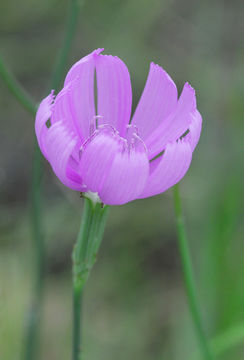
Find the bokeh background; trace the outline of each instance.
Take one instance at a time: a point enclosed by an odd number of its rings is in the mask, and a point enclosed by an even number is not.
[[[105,53],[117,55],[124,60],[130,71],[134,93],[133,104],[134,108],[146,81],[150,60],[160,64],[167,70],[181,91],[184,81],[189,81],[196,90],[199,109],[203,117],[203,132],[190,169],[181,183],[183,203],[205,329],[210,340],[244,321],[244,194],[243,190],[244,118],[244,50],[243,23],[244,1],[142,0],[94,0],[83,2],[77,31],[67,67],[97,47],[105,47]],[[182,280],[174,220],[171,190],[159,196],[112,208],[99,256],[85,291],[84,306],[83,340],[85,359],[113,360],[138,359],[169,360],[198,359],[197,345],[187,307]],[[0,198],[0,359],[6,360],[19,359],[23,337],[23,326],[30,298],[33,258],[30,225],[30,185],[34,139],[34,120],[15,100],[0,79]],[[78,194],[65,188],[56,180],[46,162],[43,180],[43,203],[47,260],[45,272],[46,282],[43,315],[40,338],[40,360],[65,360],[70,358],[71,338],[71,252],[79,226],[82,204]],[[38,102],[45,93],[54,63],[63,39],[69,1],[59,0],[9,0],[0,2],[0,44],[2,56],[23,85]],[[244,359],[244,341],[235,345],[229,348],[218,357],[224,360]]]

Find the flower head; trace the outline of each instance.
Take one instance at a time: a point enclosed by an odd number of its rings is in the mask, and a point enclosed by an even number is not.
[[[74,64],[67,74],[63,88],[55,98],[53,92],[41,102],[36,117],[35,128],[38,141],[41,151],[51,165],[56,175],[64,185],[81,192],[92,192],[97,194],[103,203],[112,205],[123,204],[135,199],[149,197],[163,192],[178,182],[185,174],[189,168],[193,152],[200,136],[202,120],[196,106],[195,92],[189,84],[185,84],[179,99],[176,86],[167,73],[158,65],[151,63],[149,73],[143,93],[134,114],[131,119],[132,90],[129,73],[125,64],[117,57],[101,54],[102,49],[98,49]]]

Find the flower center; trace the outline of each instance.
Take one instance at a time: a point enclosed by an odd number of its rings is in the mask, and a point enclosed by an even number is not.
[[[146,147],[144,143],[140,137],[138,133],[138,128],[134,125],[130,124],[126,126],[126,132],[125,137],[122,137],[116,129],[112,125],[106,124],[99,124],[103,118],[103,116],[98,115],[94,117],[94,122],[90,128],[90,135],[88,139],[84,141],[80,149],[79,153],[79,157],[81,157],[82,153],[88,144],[93,141],[94,138],[100,135],[105,135],[110,136],[119,144],[120,150],[122,152],[126,151],[130,152],[132,148],[136,148],[138,144],[143,145],[146,151],[147,151]]]
[[[105,198],[107,204],[113,204],[116,198],[116,203],[118,204],[126,202],[130,199],[134,198],[142,192],[148,177],[149,171],[149,163],[147,149],[137,133],[136,127],[128,124],[124,138],[113,126],[106,124],[98,125],[98,126],[84,143],[83,143],[79,153],[79,167],[82,179],[87,188],[91,193],[95,193],[100,197],[103,202]]]

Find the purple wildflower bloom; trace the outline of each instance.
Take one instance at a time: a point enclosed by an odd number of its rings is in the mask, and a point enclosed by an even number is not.
[[[131,120],[132,89],[128,70],[124,63],[117,57],[109,55],[100,55],[102,49],[98,49],[74,64],[66,76],[64,87],[54,99],[53,92],[41,102],[36,117],[35,129],[39,145],[42,152],[51,165],[56,175],[64,185],[77,191],[97,193],[103,203],[111,205],[123,204],[135,199],[149,197],[163,192],[178,182],[185,174],[190,166],[192,155],[200,137],[202,118],[196,107],[195,92],[189,84],[185,84],[181,95],[178,99],[176,86],[167,73],[158,65],[151,63],[149,73],[144,90],[135,112]],[[94,77],[96,71],[97,103],[95,105]]]

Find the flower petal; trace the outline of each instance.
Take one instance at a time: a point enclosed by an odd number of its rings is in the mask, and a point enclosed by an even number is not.
[[[168,74],[159,66],[151,62],[149,73],[143,93],[136,109],[132,120],[132,124],[138,127],[140,137],[144,140],[156,129],[173,110],[177,103],[177,89],[175,84]]]
[[[38,108],[36,115],[35,126],[35,130],[39,146],[44,156],[46,157],[46,153],[43,142],[43,138],[44,138],[48,130],[47,125],[46,127],[46,122],[50,119],[52,111],[51,112],[53,99],[54,98],[53,94],[53,90],[47,97],[43,99]]]
[[[116,154],[110,170],[104,182],[102,189],[99,194],[100,198],[105,204],[112,205],[117,205],[124,204],[137,198],[145,186],[149,173],[149,165],[147,153],[143,142],[138,137],[136,144],[130,150],[126,149],[120,149]]]
[[[52,124],[53,124],[62,120],[65,125],[70,131],[77,132],[79,133],[78,129],[79,130],[74,118],[72,115],[71,105],[70,100],[70,92],[72,83],[68,83],[58,94],[55,99],[52,110],[51,123]]]
[[[84,182],[89,190],[90,191],[98,193],[101,189],[106,177],[109,172],[116,153],[119,148],[119,144],[116,138],[116,135],[112,128],[106,128],[102,131],[96,131],[91,137],[84,145],[80,160],[80,167],[82,175]]]
[[[97,110],[99,118],[99,125],[104,124],[110,124],[120,132],[121,136],[125,136],[126,126],[130,120],[132,97],[132,93],[129,73],[125,64],[117,57],[99,54],[104,49],[98,49],[93,52],[79,61],[71,68],[66,77],[63,89],[57,97],[57,101],[55,104],[55,109],[59,107],[61,108],[56,110],[55,121],[61,120],[62,111],[65,109],[67,122],[72,122],[82,141],[86,140],[94,130],[96,126],[96,115],[94,93],[94,89],[95,67],[97,78]]]
[[[69,108],[70,115],[67,119],[67,121],[72,121],[82,141],[86,140],[89,136],[91,132],[91,128],[95,123],[95,115],[94,88],[95,65],[94,56],[100,53],[103,49],[98,49],[93,52],[76,63],[72,67],[68,73],[65,80],[64,86],[69,88],[69,91],[66,92],[65,98],[63,98]]]
[[[156,195],[165,191],[174,185],[181,180],[186,173],[190,165],[192,157],[192,152],[191,147],[189,142],[183,139],[173,143],[169,143],[166,147],[163,155],[150,163],[150,174],[146,185],[142,193],[138,198],[144,198]]]
[[[43,138],[47,156],[47,159],[50,163],[54,172],[63,184],[72,189],[80,191],[83,191],[84,189],[81,178],[76,169],[74,165],[75,161],[72,157],[72,153],[76,147],[79,140],[76,136],[71,133],[65,126],[61,120],[52,125],[48,130],[44,139]]]
[[[65,79],[64,86],[65,86],[70,82],[71,82],[77,78],[81,77],[84,71],[83,70],[87,63],[94,63],[94,55],[99,54],[105,49],[100,48],[93,51],[93,52],[82,58],[71,67],[67,74]]]
[[[191,118],[192,120],[189,127],[189,132],[186,136],[185,138],[190,142],[192,149],[193,152],[195,148],[198,143],[200,137],[202,126],[202,119],[201,115],[197,109],[191,113]]]
[[[193,88],[186,82],[181,95],[175,109],[162,123],[145,141],[147,147],[149,152],[149,158],[151,159],[161,152],[169,142],[177,140],[181,136],[187,131],[192,120],[191,116],[191,112],[195,111],[196,107],[196,103],[195,92]]]
[[[126,127],[129,123],[131,113],[132,95],[130,76],[127,68],[123,61],[116,57],[109,55],[95,55],[97,83],[97,115],[102,116],[98,124],[109,124],[118,130],[121,136],[125,136]]]

